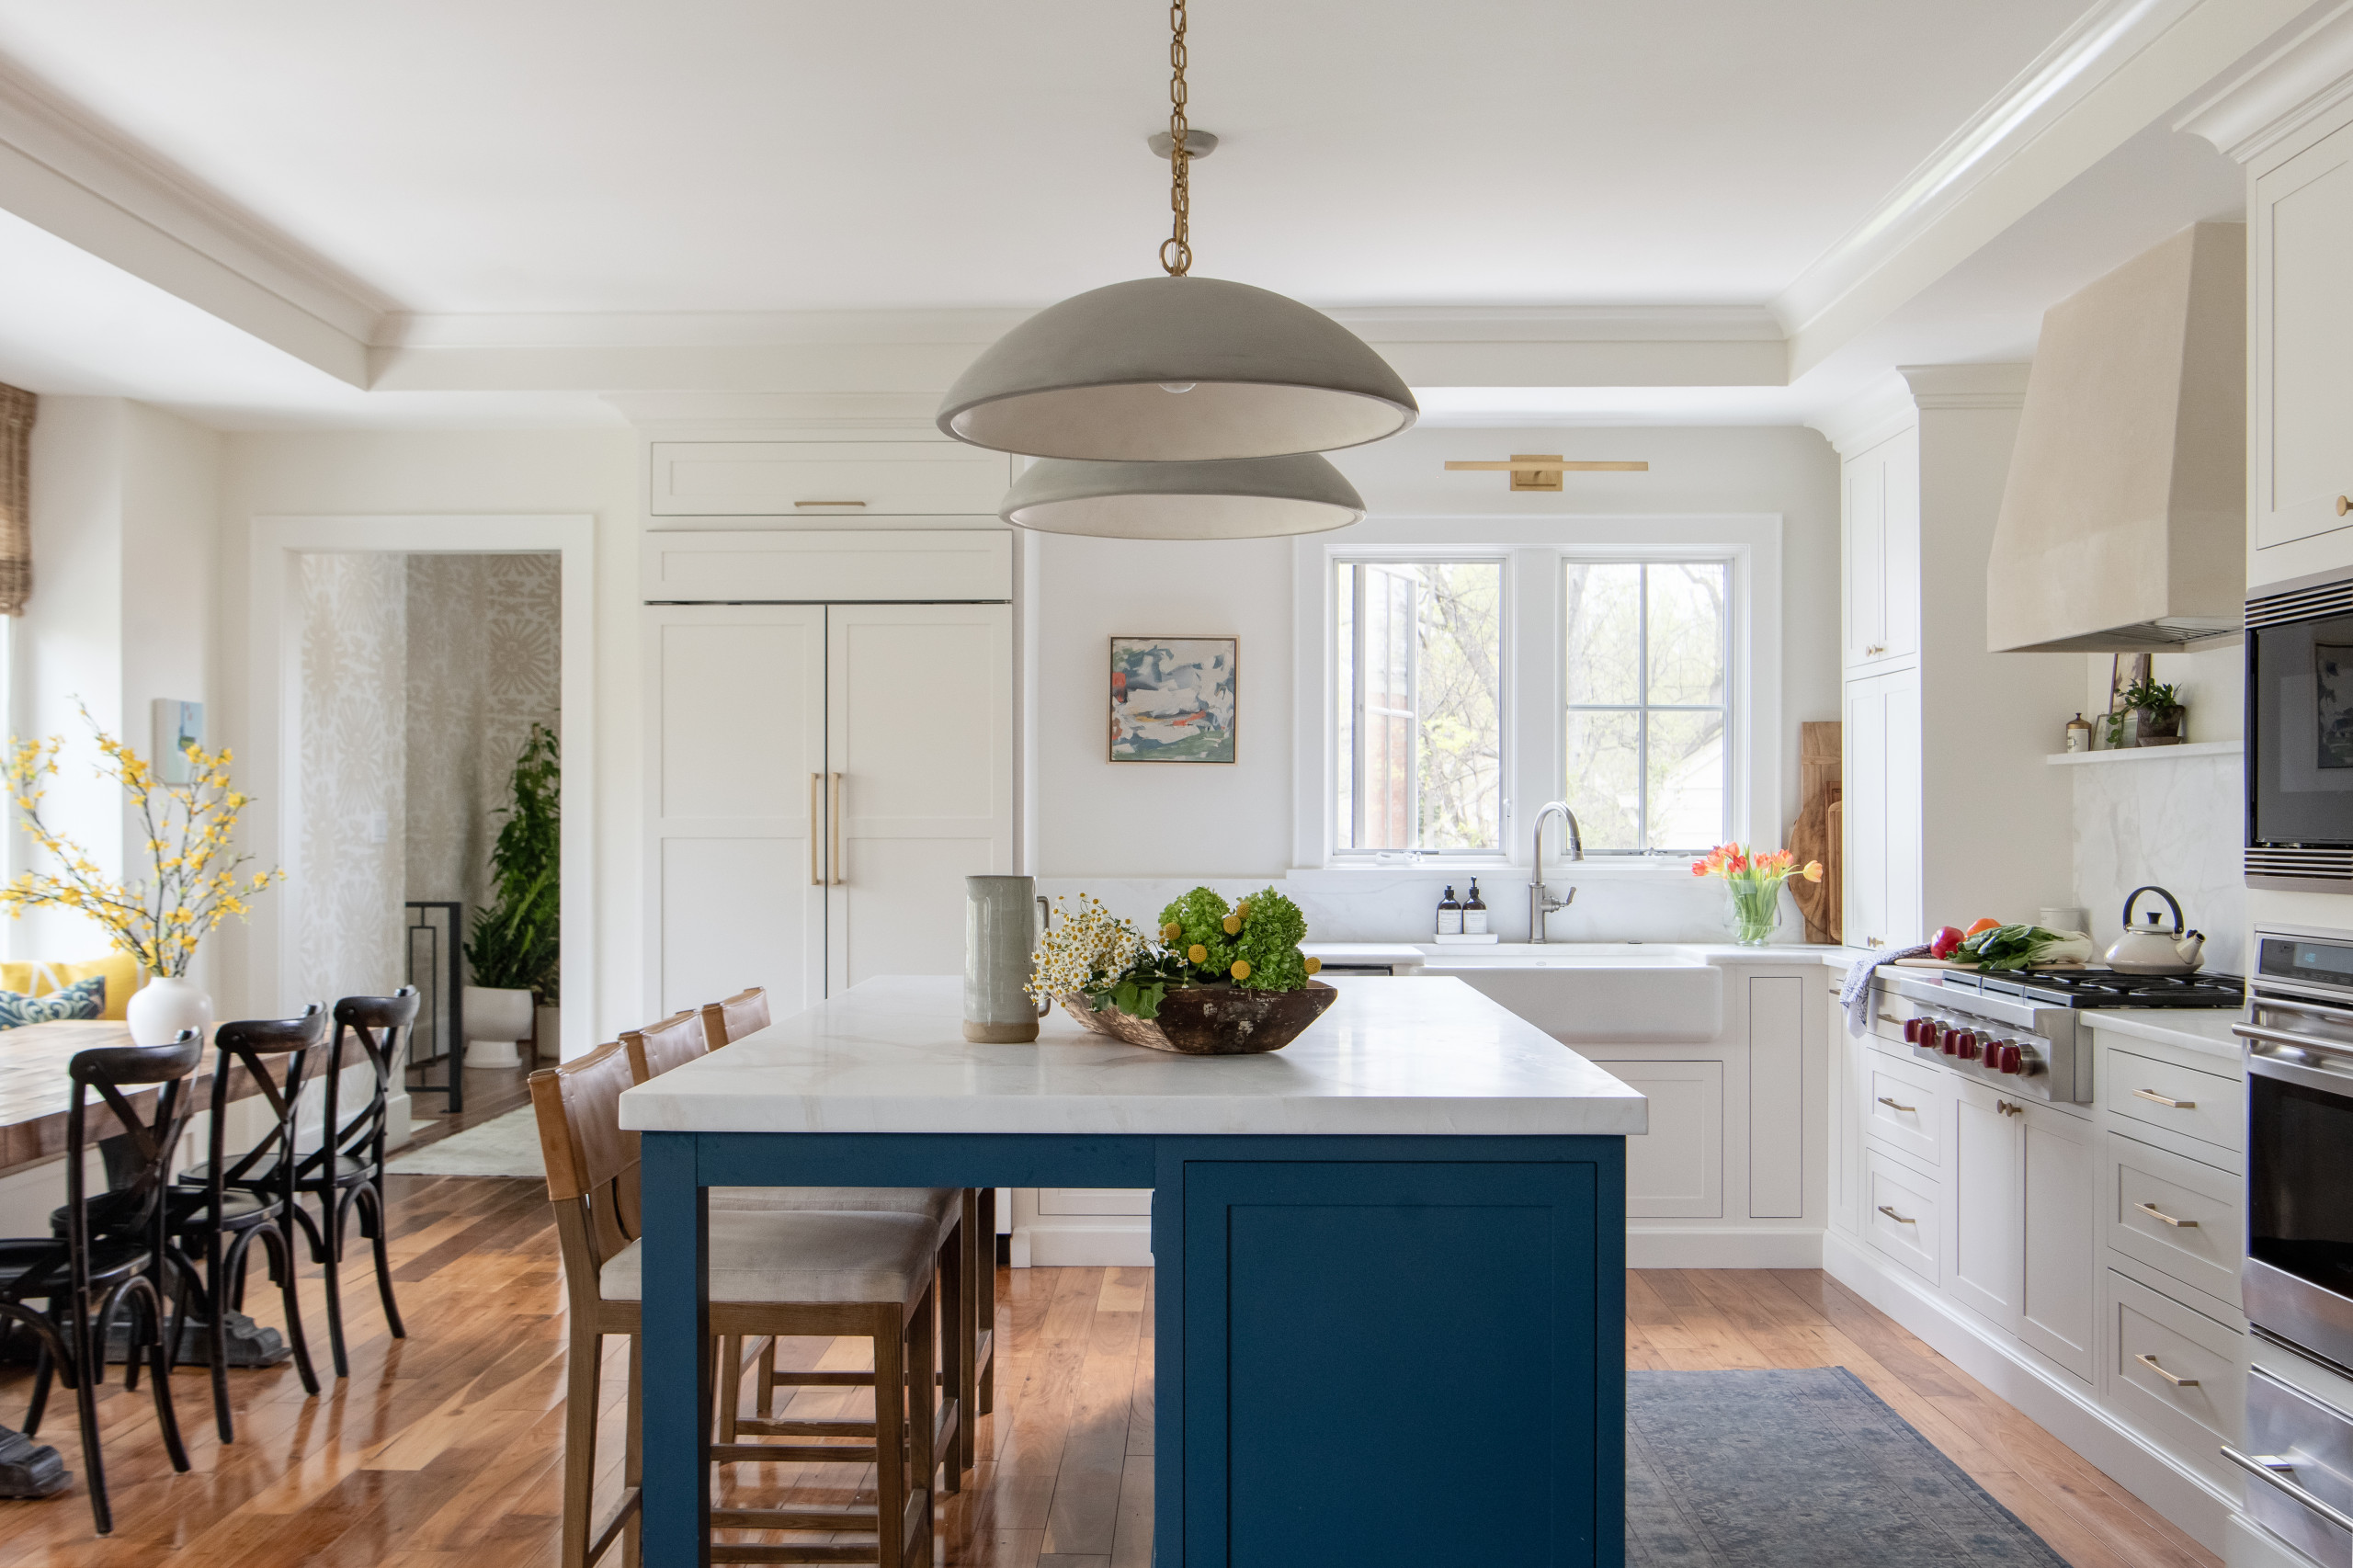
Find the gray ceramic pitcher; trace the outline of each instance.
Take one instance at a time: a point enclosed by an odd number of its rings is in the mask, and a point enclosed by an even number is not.
[[[968,876],[967,883],[967,962],[964,989],[964,1038],[974,1043],[1020,1043],[1037,1040],[1040,1020],[1051,1007],[1051,998],[1033,1001],[1026,992],[1039,928],[1046,912],[1046,900],[1036,893],[1034,878],[1027,876]]]

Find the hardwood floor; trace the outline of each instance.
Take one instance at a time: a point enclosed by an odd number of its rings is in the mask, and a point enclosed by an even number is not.
[[[233,1375],[240,1441],[224,1449],[212,1433],[204,1373],[184,1369],[174,1381],[195,1471],[170,1472],[145,1390],[126,1396],[117,1371],[100,1404],[117,1532],[98,1540],[80,1486],[44,1503],[0,1503],[0,1568],[145,1568],[174,1562],[215,1568],[537,1568],[555,1562],[563,1335],[555,1246],[543,1187],[526,1180],[414,1176],[392,1178],[398,1291],[411,1337],[392,1341],[359,1264],[347,1274],[353,1377],[306,1401],[290,1367]],[[1071,1268],[1004,1272],[997,1413],[980,1427],[988,1456],[961,1495],[942,1500],[940,1560],[991,1568],[1147,1568],[1152,1506],[1152,1271]],[[1847,1365],[2078,1568],[2188,1568],[2218,1561],[1893,1323],[1816,1271],[1641,1271],[1629,1277],[1628,1365],[1687,1369]],[[731,1488],[766,1495],[791,1485],[810,1503],[849,1500],[847,1467],[734,1467]],[[621,1351],[608,1357],[602,1486],[618,1483]],[[0,1375],[0,1420],[20,1416],[30,1380],[15,1368]],[[70,1402],[40,1434],[81,1470]],[[803,1366],[844,1365],[834,1344],[799,1342]],[[305,1282],[305,1319],[324,1324],[315,1270]],[[274,1323],[275,1293],[255,1290],[248,1304]],[[800,1409],[858,1396],[811,1390]]]

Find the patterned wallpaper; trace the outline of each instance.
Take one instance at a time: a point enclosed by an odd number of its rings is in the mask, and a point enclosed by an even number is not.
[[[299,562],[302,710],[302,838],[288,892],[295,899],[297,995],[323,1000],[392,990],[405,974],[405,899],[463,899],[470,917],[489,897],[488,858],[509,770],[533,720],[560,727],[560,558],[554,554],[308,553]]]
[[[534,721],[560,730],[560,556],[551,552],[499,555],[413,555],[407,558],[407,898],[463,900],[468,919],[490,899],[489,851],[502,820],[490,814],[505,801],[508,774]]]
[[[381,553],[304,553],[298,563],[301,680],[301,836],[288,888],[295,933],[294,996],[331,1004],[341,995],[380,994],[397,984],[403,973],[405,790],[407,596],[404,557]]]

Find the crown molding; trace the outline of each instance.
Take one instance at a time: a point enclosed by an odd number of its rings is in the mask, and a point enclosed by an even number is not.
[[[1911,388],[1903,378],[1892,371],[1876,380],[1862,392],[1806,420],[1807,425],[1822,433],[1843,459],[1849,458],[1917,425],[1918,408]]]
[[[2023,406],[2030,368],[2027,362],[1897,366],[1897,375],[1906,383],[1914,402],[1919,409],[2017,409]]]
[[[2217,70],[2259,48],[2307,10],[2311,0],[2102,0],[1771,301],[1790,342],[1790,375],[1800,376],[1912,299],[2058,190],[2211,81]]]
[[[2353,97],[2353,0],[2346,0],[2177,120],[2174,129],[2203,138],[2222,153],[2243,164],[2251,162],[2317,118]]]
[[[0,57],[0,206],[82,249],[353,385],[366,385],[366,346],[390,301],[233,205],[228,199],[72,104],[13,62]]]

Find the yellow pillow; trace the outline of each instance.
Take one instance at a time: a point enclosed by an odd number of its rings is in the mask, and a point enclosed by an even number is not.
[[[63,962],[40,960],[0,961],[0,989],[32,995],[43,995],[93,975],[104,975],[106,983],[104,1019],[123,1020],[129,998],[142,982],[137,963],[129,954],[114,953],[99,959]]]

